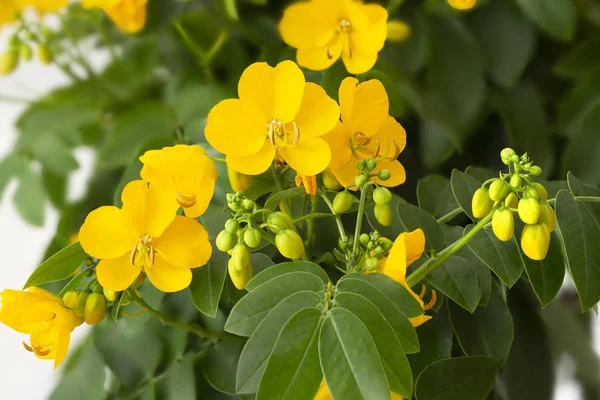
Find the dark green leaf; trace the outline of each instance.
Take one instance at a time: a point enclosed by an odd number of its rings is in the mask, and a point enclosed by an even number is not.
[[[288,320],[279,335],[268,361],[258,389],[257,399],[312,399],[315,395],[323,378],[319,362],[319,334],[323,321],[321,309],[313,308],[306,308],[299,311]]]
[[[600,197],[600,190],[597,186],[593,186],[585,184],[571,172],[567,172],[567,187],[563,188],[571,191],[574,196],[589,196]],[[583,202],[597,217],[600,217],[600,204],[593,202]],[[554,196],[556,197],[557,192]]]
[[[437,314],[430,320],[418,327],[417,331],[420,343],[424,343],[421,349],[418,353],[408,355],[408,357],[415,380],[420,375],[421,371],[434,362],[443,359],[450,358],[453,344],[453,333],[448,314],[444,308]]]
[[[332,397],[337,399],[376,400],[388,398],[390,392],[383,367],[373,340],[367,329],[360,319],[349,311],[341,308],[334,308],[323,324],[319,339],[319,353],[321,365],[326,382]]]
[[[192,400],[196,399],[196,381],[194,375],[195,360],[197,356],[195,353],[191,352],[183,356],[183,358],[174,365],[170,367],[164,380],[165,390],[165,398],[181,400]]]
[[[577,79],[594,70],[600,63],[600,53],[594,50],[600,47],[600,37],[596,35],[579,42],[573,47],[569,48],[566,53],[562,55],[556,62],[553,67],[554,72],[567,78]]]
[[[480,182],[484,182],[492,178],[496,178],[498,175],[498,171],[495,171],[489,168],[474,166],[468,166],[465,171],[466,174],[475,178]]]
[[[15,207],[24,220],[35,226],[43,226],[45,218],[45,211],[46,195],[40,175],[32,170],[31,166],[27,166],[21,170],[19,178],[19,184],[17,190],[14,195],[13,200]]]
[[[268,268],[253,277],[246,286],[246,290],[252,291],[262,284],[276,277],[287,273],[300,271],[303,272],[311,273],[318,276],[325,284],[329,283],[329,279],[326,272],[317,264],[306,261],[296,261],[294,262],[287,262],[278,264]]]
[[[417,380],[416,395],[416,400],[483,400],[493,388],[497,369],[500,365],[498,361],[490,357],[484,356],[472,356],[470,357],[462,357],[438,361],[425,368]]]
[[[422,209],[426,211],[435,217],[439,218],[449,213],[459,207],[453,195],[449,180],[443,176],[437,175],[429,175],[419,181],[417,185],[417,194],[419,205]]]
[[[402,203],[398,205],[397,211],[401,222],[405,231],[413,231],[420,228],[424,232],[426,240],[426,247],[431,250],[436,250],[441,248],[444,243],[444,234],[442,228],[434,218],[425,211],[415,206],[408,203]]]
[[[577,20],[575,6],[571,0],[554,0],[550,2],[543,0],[516,0],[517,3],[528,18],[532,20],[536,25],[546,33],[556,39],[562,41],[569,41],[574,37],[575,33]]]
[[[596,185],[600,183],[600,173],[596,167],[595,158],[600,151],[600,139],[597,134],[597,128],[600,123],[600,105],[597,105],[583,117],[576,135],[569,143],[564,153],[562,167],[563,171],[570,171],[585,181]]]
[[[78,241],[60,251],[42,263],[30,276],[25,284],[23,289],[41,285],[46,283],[59,281],[67,278],[74,274],[84,261],[87,255]]]
[[[227,257],[222,253],[218,252],[214,252],[209,262],[205,266],[193,269],[193,277],[190,287],[190,291],[194,304],[199,311],[210,317],[215,317],[216,315],[227,272]]]
[[[477,272],[471,263],[462,257],[456,256],[452,256],[439,267],[431,273],[427,279],[435,288],[467,310],[472,313],[476,308],[482,296],[481,289]]]
[[[472,198],[476,190],[480,188],[482,183],[476,179],[458,170],[454,169],[451,176],[451,185],[454,196],[458,204],[469,217],[473,220],[475,219],[472,213]]]
[[[221,341],[216,343],[202,362],[203,375],[209,384],[216,389],[221,392],[232,394],[236,394],[236,372],[241,351],[244,344],[242,340],[234,342],[228,341]]]

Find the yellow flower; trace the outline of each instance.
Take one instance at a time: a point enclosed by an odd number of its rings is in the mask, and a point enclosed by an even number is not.
[[[0,3],[0,29],[4,25],[10,23],[14,21],[14,12],[20,12],[23,8],[18,1],[14,0],[2,0]]]
[[[312,0],[304,2],[299,2],[288,7],[285,11],[279,27],[283,40],[289,45],[297,49],[297,58],[298,64],[312,70],[323,70],[328,68],[332,65],[341,57],[348,71],[353,74],[358,74],[367,72],[376,64],[379,51],[383,48],[387,35],[387,23],[388,13],[382,6],[375,4],[364,4],[360,1],[348,0]]]
[[[316,176],[303,176],[298,174],[295,178],[295,183],[297,187],[301,187],[301,186],[305,187],[306,193],[310,195],[316,195],[316,191],[317,185],[316,180]]]
[[[352,185],[355,177],[358,173],[357,166],[358,160],[374,157],[380,159],[373,173],[377,174],[380,170],[385,169],[390,170],[391,178],[385,181],[375,178],[378,185],[392,187],[404,183],[406,176],[404,167],[396,158],[406,145],[406,133],[404,129],[394,118],[389,115],[389,100],[383,84],[377,80],[370,80],[359,84],[357,79],[349,77],[342,82],[339,91],[340,106],[342,122],[338,122],[335,128],[324,137],[330,145],[332,155],[329,167],[341,184],[346,187]]]
[[[207,155],[206,151],[200,146],[177,145],[173,147],[166,147],[160,150],[149,150],[140,159],[144,165],[141,171],[141,176],[143,180],[164,189],[172,194],[172,199],[182,207],[186,215],[191,218],[196,218],[203,214],[210,202],[214,193],[215,184],[218,174],[215,164]]]
[[[243,192],[250,188],[254,182],[254,176],[242,174],[234,170],[227,166],[227,172],[229,181],[232,188],[234,192],[242,191]]]
[[[144,26],[146,18],[146,6],[147,0],[81,0],[82,7],[87,9],[94,8],[101,8],[121,30],[127,33],[138,33]]]
[[[406,277],[407,267],[422,256],[425,246],[425,237],[422,229],[417,230],[400,234],[394,243],[387,258],[382,259],[376,271],[387,275],[407,289],[420,304],[425,311],[431,308],[435,304],[437,297],[436,292],[432,290],[432,295],[430,303],[425,305],[422,299],[426,293],[424,289],[419,296],[410,288],[406,282]],[[411,323],[416,327],[432,318],[424,314],[410,319]]]
[[[31,6],[36,9],[39,13],[43,14],[45,13],[58,11],[65,7],[69,4],[69,0],[21,0],[20,2],[24,7]]]
[[[31,288],[27,291],[6,290],[0,293],[1,302],[0,313],[0,322],[21,333],[30,335],[30,345],[23,343],[26,349],[34,353],[39,359],[54,359],[55,370],[64,360],[68,350],[70,341],[70,333],[83,322],[82,318],[77,316],[75,312],[66,308],[62,299],[40,288]]]
[[[477,1],[478,0],[447,0],[448,4],[453,8],[459,10],[467,10],[472,8],[476,5]]]
[[[234,170],[247,175],[258,175],[267,170],[274,159],[282,159],[301,175],[310,176],[322,172],[329,164],[331,153],[328,145],[321,137],[334,127],[339,118],[339,108],[336,102],[327,96],[324,90],[314,83],[307,83],[302,72],[293,61],[284,61],[274,68],[265,63],[255,63],[248,67],[241,76],[238,86],[239,99],[230,99],[219,102],[209,113],[205,132],[208,142],[219,151],[227,155],[227,165]]]
[[[142,181],[133,181],[124,188],[122,195],[123,209],[112,206],[100,207],[89,214],[79,232],[80,243],[88,254],[101,260],[96,269],[97,278],[102,287],[114,291],[123,291],[136,281],[141,272],[145,273],[155,287],[164,292],[174,292],[184,289],[190,284],[192,276],[190,269],[206,264],[210,258],[212,250],[206,230],[196,220],[176,215],[179,204],[173,201],[172,193]]]
[[[313,400],[332,400],[332,397],[330,393],[326,384],[325,380],[322,380],[321,384],[316,395],[315,396]],[[402,400],[403,398],[399,395],[391,391],[390,396],[390,400]]]

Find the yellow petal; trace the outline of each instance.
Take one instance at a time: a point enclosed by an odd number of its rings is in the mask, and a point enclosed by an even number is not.
[[[339,120],[340,113],[338,104],[326,94],[325,90],[316,84],[312,83],[306,83],[301,106],[295,120],[297,124],[302,138],[322,136],[333,129]]]
[[[116,207],[112,206],[105,206],[92,211],[87,217],[79,232],[79,239],[82,246],[86,253],[98,259],[111,258],[116,258],[130,251],[137,242],[140,233],[128,219],[125,213]]]
[[[175,267],[182,268],[193,268],[205,265],[211,257],[212,248],[208,238],[208,233],[200,223],[195,220],[178,215],[161,236],[153,241],[154,249],[166,259],[168,263]]]
[[[403,233],[404,237],[406,252],[405,250],[406,258],[406,265],[409,266],[414,262],[419,259],[420,259],[425,249],[425,239],[424,232],[420,229],[411,232],[407,232]]]
[[[127,33],[138,33],[144,26],[146,18],[146,11],[145,2],[140,5],[138,2],[126,1],[122,1],[106,6],[103,9],[119,29]]]
[[[325,46],[331,39],[334,34],[337,27],[337,22],[333,19],[328,17],[316,4],[308,2],[301,2],[290,5],[285,11],[279,27],[282,38],[287,45],[299,49],[307,49]]]
[[[305,83],[304,75],[298,66],[293,61],[283,61],[274,68],[265,63],[254,63],[245,70],[240,79],[238,86],[238,93],[241,101],[245,104],[251,104],[261,109],[267,118],[264,123],[273,118],[281,120],[285,123],[293,121],[301,105]]]
[[[362,5],[362,9],[369,19],[369,25],[367,28],[360,31],[356,30],[351,33],[351,42],[353,51],[360,53],[369,53],[378,52],[383,48],[387,35],[387,22],[388,14],[385,8],[376,4],[368,4]]]
[[[356,78],[352,77],[346,77],[342,82],[340,86],[338,94],[340,106],[341,118],[344,123],[348,124],[348,128],[350,128],[350,124],[352,120],[352,111],[354,107],[354,101],[355,97],[358,87],[359,82]]]
[[[140,273],[140,269],[131,264],[130,259],[130,254],[127,254],[118,258],[101,260],[96,268],[96,274],[99,282],[102,287],[108,290],[118,291],[122,291],[128,288],[137,278]]]
[[[191,282],[192,274],[190,269],[182,268],[178,268],[171,265],[158,253],[155,257],[155,261],[152,267],[146,267],[145,271],[152,284],[161,291],[166,292],[176,292],[187,288]]]
[[[329,168],[334,169],[338,169],[342,167],[347,163],[348,163],[352,155],[350,147],[350,139],[351,135],[348,129],[342,122],[338,121],[334,129],[324,136],[323,138],[328,144],[331,150],[331,159]]]
[[[373,171],[373,173],[378,173],[380,170],[385,169],[389,170],[391,174],[391,178],[387,181],[383,181],[376,177],[374,180],[377,183],[382,186],[389,187],[394,187],[404,183],[406,180],[406,173],[405,169],[399,161],[395,160],[393,161],[382,161],[378,162],[376,167]]]
[[[232,169],[238,172],[248,175],[258,175],[266,171],[270,166],[275,156],[276,148],[267,140],[263,140],[263,145],[262,149],[254,154],[246,156],[232,156],[228,155],[226,159],[227,165]]]
[[[346,187],[350,186],[354,184],[355,178],[359,173],[357,166],[358,162],[357,158],[352,154],[349,161],[340,168],[338,169],[331,169],[336,178],[342,186]],[[356,188],[351,188],[351,190],[356,190]]]
[[[411,232],[406,232],[399,235],[395,241],[386,261],[384,268],[384,273],[399,283],[405,282],[406,272],[407,267],[423,255],[425,243],[425,237],[421,228]]]
[[[379,155],[385,157],[392,157],[396,151],[401,152],[403,151],[406,145],[406,131],[402,126],[394,117],[388,116],[382,123],[377,132],[372,136],[372,140],[369,144],[369,148],[373,149],[377,140],[380,142],[380,150]],[[394,144],[394,141],[397,145],[397,150]]]
[[[378,80],[371,80],[355,85],[359,82],[353,78],[346,78],[342,83],[339,94],[343,122],[347,125],[352,134],[360,132],[367,136],[371,137],[377,133],[384,122],[388,121],[389,115],[389,100],[385,89],[382,83]]]
[[[320,48],[302,49],[298,49],[296,57],[299,65],[308,69],[315,71],[321,71],[329,68],[340,58],[345,41],[345,39],[334,40],[328,45]]]
[[[56,351],[54,365],[54,369],[57,369],[62,363],[66,357],[69,348],[70,342],[70,333],[61,333],[58,338],[56,345]]]
[[[424,314],[416,317],[409,318],[409,320],[413,326],[413,327],[417,327],[421,325],[432,318],[433,317]]]
[[[286,162],[300,175],[316,175],[324,170],[329,164],[331,157],[331,152],[329,147],[323,139],[319,138],[309,138],[307,139],[301,139],[296,146],[287,147],[279,152]]]
[[[366,52],[359,52],[358,49],[352,48],[351,56],[347,52],[342,53],[342,58],[348,72],[355,75],[365,73],[372,69],[376,63],[378,56],[378,51]]]
[[[148,234],[153,238],[159,237],[176,216],[179,205],[175,200],[172,191],[153,185],[149,186],[146,182],[140,180],[138,181],[133,181],[126,185],[122,193],[123,211],[140,234]],[[130,250],[134,246],[130,246]]]
[[[189,218],[196,218],[204,214],[210,203],[214,194],[214,190],[216,182],[216,179],[205,179],[198,188],[195,193],[195,197],[196,201],[194,205],[190,207],[183,208],[185,215]]]
[[[262,146],[264,139],[268,135],[267,124],[268,119],[260,109],[259,104],[245,103],[237,99],[230,99],[219,102],[209,113],[205,130],[205,136],[210,145],[222,153],[229,155],[242,156],[256,153]]]

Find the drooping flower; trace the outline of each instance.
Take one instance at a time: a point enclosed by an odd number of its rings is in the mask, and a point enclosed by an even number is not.
[[[400,234],[394,243],[387,258],[382,258],[376,271],[387,275],[407,289],[419,303],[425,311],[431,308],[435,304],[437,297],[436,292],[432,290],[432,295],[430,303],[425,305],[422,299],[425,294],[423,289],[419,296],[410,288],[406,282],[406,275],[407,269],[410,265],[421,257],[425,248],[425,237],[422,229],[418,229],[412,232],[407,232]],[[424,314],[410,319],[411,323],[416,327],[432,318]]]
[[[90,9],[91,8],[100,8],[106,13],[119,29],[127,33],[138,33],[144,26],[146,18],[146,6],[147,0],[81,0],[82,8]]]
[[[477,1],[478,0],[447,0],[448,4],[453,8],[459,10],[467,10],[472,8],[476,5]]]
[[[317,392],[313,400],[332,400],[332,397],[330,393],[326,383],[324,379],[323,379]],[[403,400],[402,396],[399,395],[391,391],[390,396],[390,400]]]
[[[239,99],[228,99],[220,102],[209,113],[205,134],[209,143],[220,152],[226,154],[228,167],[243,174],[258,175],[267,170],[274,159],[283,160],[301,175],[309,176],[318,174],[326,168],[329,163],[331,153],[328,145],[321,137],[334,127],[339,118],[339,108],[336,102],[327,96],[324,90],[314,83],[307,83],[300,68],[293,61],[284,61],[274,68],[265,63],[255,63],[248,67],[241,76],[238,87]]]
[[[79,236],[81,245],[88,254],[101,260],[96,269],[97,278],[102,287],[115,291],[123,291],[136,281],[141,272],[145,273],[155,287],[164,292],[174,292],[186,288],[191,282],[192,274],[190,269],[205,265],[211,256],[212,250],[206,230],[196,220],[176,215],[179,204],[173,200],[173,193],[140,180],[129,183],[124,189],[122,195],[123,209],[112,206],[100,207],[89,214],[80,230]]]
[[[332,65],[341,57],[348,71],[353,74],[365,73],[375,65],[379,52],[383,48],[387,35],[387,22],[388,14],[384,7],[377,4],[365,4],[361,1],[347,0],[310,0],[291,5],[285,11],[279,27],[283,40],[289,45],[297,49],[297,58],[298,64],[312,70],[323,70],[328,68]]]
[[[385,181],[375,178],[376,182],[382,186],[392,187],[404,183],[406,176],[404,167],[396,159],[405,146],[406,142],[406,133],[404,129],[394,118],[389,115],[389,100],[383,84],[377,80],[370,80],[359,84],[357,79],[348,76],[342,83],[339,90],[341,117],[342,121],[337,123],[336,127],[324,137],[331,147],[332,156],[329,167],[341,184],[346,187],[353,184],[355,176],[358,175],[357,164],[360,159],[373,158],[378,159],[377,166],[372,173],[376,174],[383,169],[390,170],[391,178]]]
[[[200,146],[177,145],[172,147],[166,147],[160,150],[149,150],[140,159],[144,165],[140,173],[143,180],[161,188],[171,193],[173,201],[177,202],[183,209],[186,215],[191,218],[199,217],[207,208],[212,198],[218,173],[215,164],[207,155],[206,151]]]
[[[0,295],[1,300],[0,315],[0,322],[21,333],[30,335],[30,344],[23,343],[24,347],[41,359],[53,359],[55,369],[62,363],[66,356],[70,342],[70,333],[83,322],[82,318],[77,316],[74,310],[67,309],[62,299],[41,288],[31,288],[27,291],[4,290]]]

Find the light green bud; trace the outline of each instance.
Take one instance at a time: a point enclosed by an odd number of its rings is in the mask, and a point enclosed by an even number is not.
[[[250,263],[250,258],[251,254],[250,249],[246,245],[242,243],[238,243],[232,250],[231,259],[236,269],[240,271]]]
[[[499,201],[504,199],[507,195],[509,191],[509,187],[507,183],[502,179],[498,178],[492,182],[489,188],[489,196],[492,201]]]
[[[389,204],[392,200],[392,194],[390,190],[384,187],[378,187],[374,190],[373,194],[373,198],[376,204],[385,205],[385,204]]]
[[[374,208],[374,214],[376,219],[381,225],[386,226],[391,226],[392,222],[392,212],[391,208],[388,203],[384,205],[376,204]]]
[[[518,213],[521,220],[526,224],[532,225],[538,223],[540,214],[540,208],[537,200],[531,197],[527,197],[520,200],[518,206]]]
[[[387,169],[381,169],[378,174],[378,178],[382,181],[386,181],[390,179],[391,177],[391,172]]]
[[[333,211],[338,214],[344,213],[350,209],[353,203],[354,196],[346,190],[338,193],[335,197],[333,203]]]
[[[250,227],[244,231],[244,243],[251,248],[255,248],[259,246],[260,246],[261,240],[261,235],[260,231],[254,228]]]
[[[236,234],[228,232],[227,230],[222,230],[218,235],[216,239],[216,245],[219,250],[223,252],[227,252],[235,247],[238,242],[238,239]]]
[[[270,225],[269,229],[275,233],[282,229],[296,230],[294,223],[290,216],[285,213],[281,212],[273,212],[268,216],[267,220],[267,224]],[[273,225],[277,229],[272,228]]]
[[[284,229],[277,233],[275,238],[276,246],[281,254],[285,257],[294,260],[300,259],[305,255],[305,250],[303,242],[301,237],[294,230]]]
[[[230,219],[226,221],[225,226],[225,230],[230,233],[236,233],[239,227],[239,222],[235,219]]]
[[[84,319],[87,324],[92,325],[100,323],[107,315],[107,305],[105,296],[101,293],[91,293],[85,303]]]

